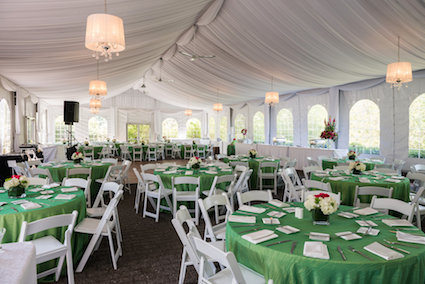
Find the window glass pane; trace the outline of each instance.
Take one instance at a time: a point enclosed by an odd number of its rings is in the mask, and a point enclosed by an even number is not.
[[[91,118],[90,118],[88,122],[89,138],[90,141],[95,142],[102,142],[106,141],[107,135],[107,120],[104,118],[100,116],[95,116]]]
[[[285,145],[293,145],[293,119],[292,112],[288,109],[283,108],[278,112],[277,119],[277,137],[275,138],[281,139]]]
[[[220,121],[220,139],[226,142],[228,141],[227,128],[228,124],[227,123],[227,117],[223,116]]]
[[[379,108],[372,100],[360,100],[353,105],[350,111],[349,118],[349,148],[359,153],[374,154],[379,154],[380,140],[380,113]]]
[[[253,133],[253,138],[254,142],[259,143],[264,143],[265,141],[265,132],[264,119],[264,115],[262,112],[258,112],[254,115],[253,120],[253,128],[254,126]]]
[[[0,120],[2,124],[0,128],[0,153],[3,154],[9,153],[11,150],[11,116],[9,107],[7,102],[4,98],[0,102]]]
[[[208,130],[209,128],[209,137],[211,140],[215,140],[215,119],[213,117],[209,117]]]
[[[178,124],[176,120],[172,118],[166,118],[162,123],[162,136],[166,136],[168,140],[168,138],[177,138],[178,134]]]
[[[199,120],[200,119],[193,118],[191,119],[189,119],[186,124],[186,137],[189,138],[201,138],[201,124]]]
[[[62,143],[65,139],[66,141],[66,131],[67,127],[64,122],[64,119],[62,115],[59,116],[55,118],[55,143]]]
[[[321,133],[324,129],[324,122],[328,117],[328,113],[325,107],[322,106],[317,104],[312,107],[308,113],[308,139],[309,141],[313,139],[320,139],[320,135]]]
[[[143,141],[145,142],[149,141],[150,131],[150,125],[142,124],[140,124],[139,127],[139,134],[140,140],[139,142]]]
[[[243,139],[244,137],[242,133],[241,134],[241,130],[246,128],[246,120],[244,115],[242,114],[238,114],[235,119],[235,138],[238,139]]]
[[[409,157],[420,158],[425,158],[425,94],[422,94],[414,100],[411,104],[409,108]]]
[[[128,124],[127,127],[127,141],[130,142],[137,142],[138,140],[138,129],[137,124]]]

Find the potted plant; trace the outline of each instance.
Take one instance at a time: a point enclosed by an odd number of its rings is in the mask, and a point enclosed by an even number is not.
[[[82,161],[84,157],[82,152],[74,152],[71,157],[71,158],[75,164],[78,164],[82,162],[80,161]]]
[[[329,225],[329,217],[332,213],[336,212],[338,208],[338,204],[335,199],[331,197],[326,193],[321,193],[316,195],[309,195],[304,203],[306,209],[312,212],[313,225],[314,224]]]
[[[255,149],[251,149],[250,151],[249,149],[249,154],[250,158],[256,158],[257,154],[257,151]]]
[[[356,152],[352,150],[350,150],[347,154],[348,159],[351,160],[355,160],[357,156]]]
[[[349,169],[353,174],[358,175],[362,174],[363,173],[361,172],[366,170],[366,165],[363,163],[358,161],[356,162],[351,162],[349,166]]]
[[[29,185],[28,180],[26,176],[14,175],[10,178],[5,180],[4,187],[8,192],[9,199],[10,198],[22,198],[26,196],[25,194],[25,190],[28,186]]]
[[[201,160],[200,158],[195,156],[195,157],[190,158],[190,160],[188,162],[189,167],[190,167],[195,170],[198,170],[199,169],[201,164]]]

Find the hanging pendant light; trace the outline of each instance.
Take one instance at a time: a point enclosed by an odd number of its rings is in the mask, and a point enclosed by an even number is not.
[[[223,111],[223,105],[220,103],[218,103],[219,99],[219,91],[217,88],[217,103],[213,104],[213,110],[218,112]]]
[[[105,96],[107,93],[107,86],[105,81],[99,80],[99,63],[97,60],[97,79],[95,80],[91,80],[89,84],[89,93],[90,95],[101,96]]]
[[[386,82],[391,84],[391,87],[395,87],[399,88],[404,84],[412,81],[412,70],[411,63],[409,62],[400,62],[400,38],[398,35],[398,61],[390,64],[388,64],[387,69],[386,78]]]
[[[89,106],[92,113],[96,114],[98,113],[100,108],[101,108],[101,101],[99,97],[97,96],[91,99],[90,100]]]
[[[279,102],[279,93],[273,91],[273,78],[272,76],[271,85],[271,91],[267,92],[266,91],[265,98],[265,103],[271,105],[280,103]]]
[[[105,14],[90,14],[87,19],[85,43],[86,48],[94,51],[93,57],[99,60],[99,56],[104,56],[106,61],[112,58],[112,53],[116,53],[116,57],[120,55],[118,54],[125,49],[125,37],[123,23],[122,19],[113,15],[107,14],[107,9],[106,0],[105,1]]]
[[[184,111],[184,115],[187,116],[192,116],[192,110],[191,109],[187,109]]]

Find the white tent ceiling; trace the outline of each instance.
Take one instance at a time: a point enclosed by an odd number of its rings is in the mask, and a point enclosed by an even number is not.
[[[101,63],[101,78],[108,82],[109,96],[117,95],[134,86],[139,88],[142,75],[153,65],[152,72],[147,72],[147,94],[157,99],[183,107],[201,108],[208,107],[217,100],[217,88],[220,92],[219,101],[230,104],[263,97],[265,91],[269,90],[271,76],[275,77],[274,89],[282,93],[304,89],[333,86],[350,82],[384,76],[387,64],[397,60],[397,35],[401,36],[401,61],[411,61],[414,70],[425,69],[425,6],[423,1],[397,1],[283,0],[223,0],[204,1],[198,0],[171,0],[139,1],[109,0],[108,11],[124,19],[127,49],[108,63]],[[85,23],[87,15],[103,10],[103,2],[98,0],[72,1],[3,1],[0,5],[0,74],[22,86],[48,102],[55,103],[70,97],[81,100],[87,99],[88,82],[95,76],[95,60],[90,57],[91,52],[84,48]],[[192,61],[175,51],[175,42],[181,40],[176,49],[203,54],[215,54],[217,58]],[[198,19],[212,3],[210,10],[219,12],[211,23]],[[195,24],[199,23],[194,40],[178,37]],[[174,79],[173,83],[155,81],[162,65],[162,79]],[[163,54],[165,59],[162,64],[157,61]]]

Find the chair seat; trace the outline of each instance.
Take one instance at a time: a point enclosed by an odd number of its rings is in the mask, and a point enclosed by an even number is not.
[[[103,183],[104,182],[104,178],[102,178],[94,180],[97,182],[95,183]]]
[[[225,251],[225,241],[217,241],[215,242],[210,242],[211,245],[217,248],[222,251]]]
[[[146,191],[146,193],[148,196],[157,197],[159,196],[159,189],[155,189],[157,190],[152,190]],[[164,197],[166,195],[170,195],[172,194],[172,190],[168,189],[162,189],[161,193],[161,197]]]
[[[221,223],[213,227],[214,235],[215,235],[217,239],[223,240],[226,239],[226,223]]]
[[[94,208],[88,208],[86,209],[87,215],[87,216],[92,217],[102,217],[106,209],[106,208],[101,207],[98,207]]]
[[[259,284],[266,283],[266,281],[263,276],[244,266],[240,264],[239,265],[240,269],[244,279],[245,280],[247,284]],[[233,276],[231,271],[229,268],[225,268],[208,279],[211,283],[217,284],[226,283],[233,283]]]
[[[217,189],[215,190],[216,194],[221,194],[225,192],[226,191],[224,191],[220,189]],[[209,196],[210,190],[204,190],[206,191],[202,191],[202,195],[203,194],[207,196]]]
[[[46,236],[30,241],[34,244],[36,251],[36,258],[41,260],[44,256],[52,254],[56,252],[58,253],[66,250],[66,246],[62,243],[52,236]]]
[[[97,227],[101,220],[101,219],[90,218],[86,218],[78,224],[75,228],[74,231],[79,233],[94,234],[96,231]],[[111,231],[114,225],[114,223],[110,221],[108,221],[107,226],[105,226],[102,230],[102,235],[107,235],[107,227],[108,225]]]

